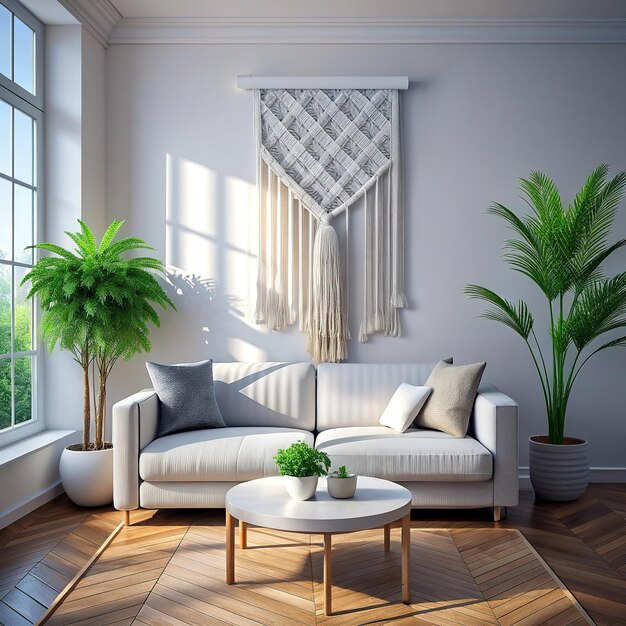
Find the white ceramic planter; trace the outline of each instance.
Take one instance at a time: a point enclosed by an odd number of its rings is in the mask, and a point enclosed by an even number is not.
[[[283,479],[287,492],[292,499],[299,501],[304,501],[310,499],[314,494],[316,490],[318,482],[318,477],[316,476],[299,477],[287,476],[283,476]]]
[[[91,451],[73,450],[66,446],[62,453],[59,467],[61,480],[66,493],[73,502],[79,506],[92,507],[110,504],[113,499],[113,448]]]
[[[550,444],[547,436],[536,436],[529,439],[530,464],[529,471],[532,485],[537,498],[553,501],[570,501],[578,499],[585,491],[588,485],[590,472],[588,454],[588,442],[582,439],[572,438],[566,438],[563,445]]]
[[[353,497],[355,493],[357,484],[357,475],[353,474],[349,474],[348,477],[342,478],[335,476],[327,476],[327,487],[330,496],[337,499],[344,499]]]

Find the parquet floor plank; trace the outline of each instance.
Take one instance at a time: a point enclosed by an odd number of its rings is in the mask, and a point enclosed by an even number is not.
[[[7,605],[29,621],[34,623],[44,611],[45,607],[25,593],[16,587],[9,592],[3,599],[3,603]]]
[[[16,587],[18,589],[25,593],[45,607],[50,606],[57,596],[59,592],[29,573],[19,583]]]
[[[32,626],[32,622],[10,607],[2,601],[0,601],[0,624],[7,626]]]
[[[69,582],[70,578],[61,574],[55,570],[40,562],[28,573],[37,578],[52,588],[58,593],[62,591]]]
[[[153,599],[151,597],[142,607],[138,614],[136,620],[132,623],[136,625],[153,626],[193,626],[189,623],[178,619],[173,616],[158,610],[152,606]]]
[[[83,620],[72,622],[73,626],[101,626],[115,626],[121,623],[126,624],[133,623],[142,605],[138,603],[137,605],[113,610],[109,613],[98,617],[96,621],[89,617]]]

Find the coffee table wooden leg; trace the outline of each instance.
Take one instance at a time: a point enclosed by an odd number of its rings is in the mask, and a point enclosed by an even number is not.
[[[384,551],[389,553],[390,549],[390,535],[391,525],[387,523],[384,527]]]
[[[410,604],[410,514],[408,514],[402,518],[402,600],[404,604]]]
[[[226,583],[230,585],[234,584],[235,576],[235,552],[234,548],[235,540],[235,518],[226,510]]]
[[[239,520],[239,531],[240,549],[247,549],[247,535],[248,527],[246,522]]]
[[[332,533],[324,533],[324,571],[323,575],[324,597],[324,610],[326,615],[332,615]]]

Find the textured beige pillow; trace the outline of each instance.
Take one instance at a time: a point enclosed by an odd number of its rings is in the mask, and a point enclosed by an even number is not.
[[[431,391],[429,387],[411,385],[407,383],[401,383],[390,400],[385,410],[379,419],[379,423],[401,433],[407,430],[426,401]]]
[[[415,419],[415,426],[439,430],[458,437],[464,437],[467,433],[471,412],[477,391],[486,363],[482,362],[473,364],[456,366],[440,361],[434,368],[425,384],[433,389],[426,403]]]

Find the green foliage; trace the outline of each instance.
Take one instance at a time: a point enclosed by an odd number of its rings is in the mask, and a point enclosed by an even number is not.
[[[546,405],[550,442],[559,444],[563,442],[566,411],[572,387],[582,367],[592,356],[607,348],[626,345],[626,336],[619,336],[597,346],[596,341],[607,333],[626,329],[626,272],[606,279],[602,266],[606,259],[626,244],[626,239],[611,244],[607,242],[617,209],[626,189],[626,171],[607,181],[609,169],[605,163],[592,172],[570,206],[564,208],[557,187],[548,176],[540,172],[532,172],[528,179],[521,179],[522,196],[532,211],[521,217],[501,204],[493,204],[488,212],[504,219],[516,235],[505,243],[505,258],[513,269],[523,274],[539,287],[547,299],[550,318],[548,331],[551,342],[551,358],[544,355],[534,330],[534,319],[527,305],[521,300],[515,304],[478,285],[468,285],[464,290],[468,297],[483,300],[488,306],[482,317],[497,321],[513,329],[525,341],[540,379]]]
[[[332,476],[338,478],[346,478],[350,477],[350,473],[348,471],[346,466],[344,465],[343,465],[338,468],[338,470],[332,473]]]
[[[21,283],[31,282],[28,298],[38,296],[42,311],[41,330],[43,339],[52,351],[56,347],[70,351],[85,373],[85,398],[89,398],[88,368],[92,363],[97,367],[99,379],[99,394],[96,403],[96,437],[94,448],[102,447],[103,422],[106,411],[106,381],[115,362],[120,358],[127,360],[137,354],[152,349],[149,337],[151,325],[159,327],[159,316],[155,307],[174,306],[156,279],[154,273],[163,273],[162,261],[149,257],[123,258],[124,253],[142,249],[152,250],[141,238],[115,239],[124,222],[115,220],[108,228],[99,244],[86,224],[79,220],[80,232],[67,234],[77,246],[73,252],[51,243],[43,243],[32,247],[58,255],[42,257]],[[89,406],[84,406],[84,447],[89,447]]]
[[[292,444],[286,449],[279,449],[274,457],[274,461],[279,469],[281,475],[300,477],[313,476],[324,476],[328,473],[331,463],[329,456],[325,453],[309,446],[306,442],[299,441]]]
[[[32,381],[31,370],[33,363],[33,356],[14,357],[13,364],[15,419],[18,424],[30,420],[32,416]],[[11,269],[5,265],[6,271],[0,271],[0,353],[11,353]],[[19,296],[14,302],[14,348],[15,352],[31,350],[31,303],[24,303]],[[0,359],[0,430],[11,426],[12,387],[11,382],[11,358]],[[0,258],[5,258],[4,253],[0,250]]]

